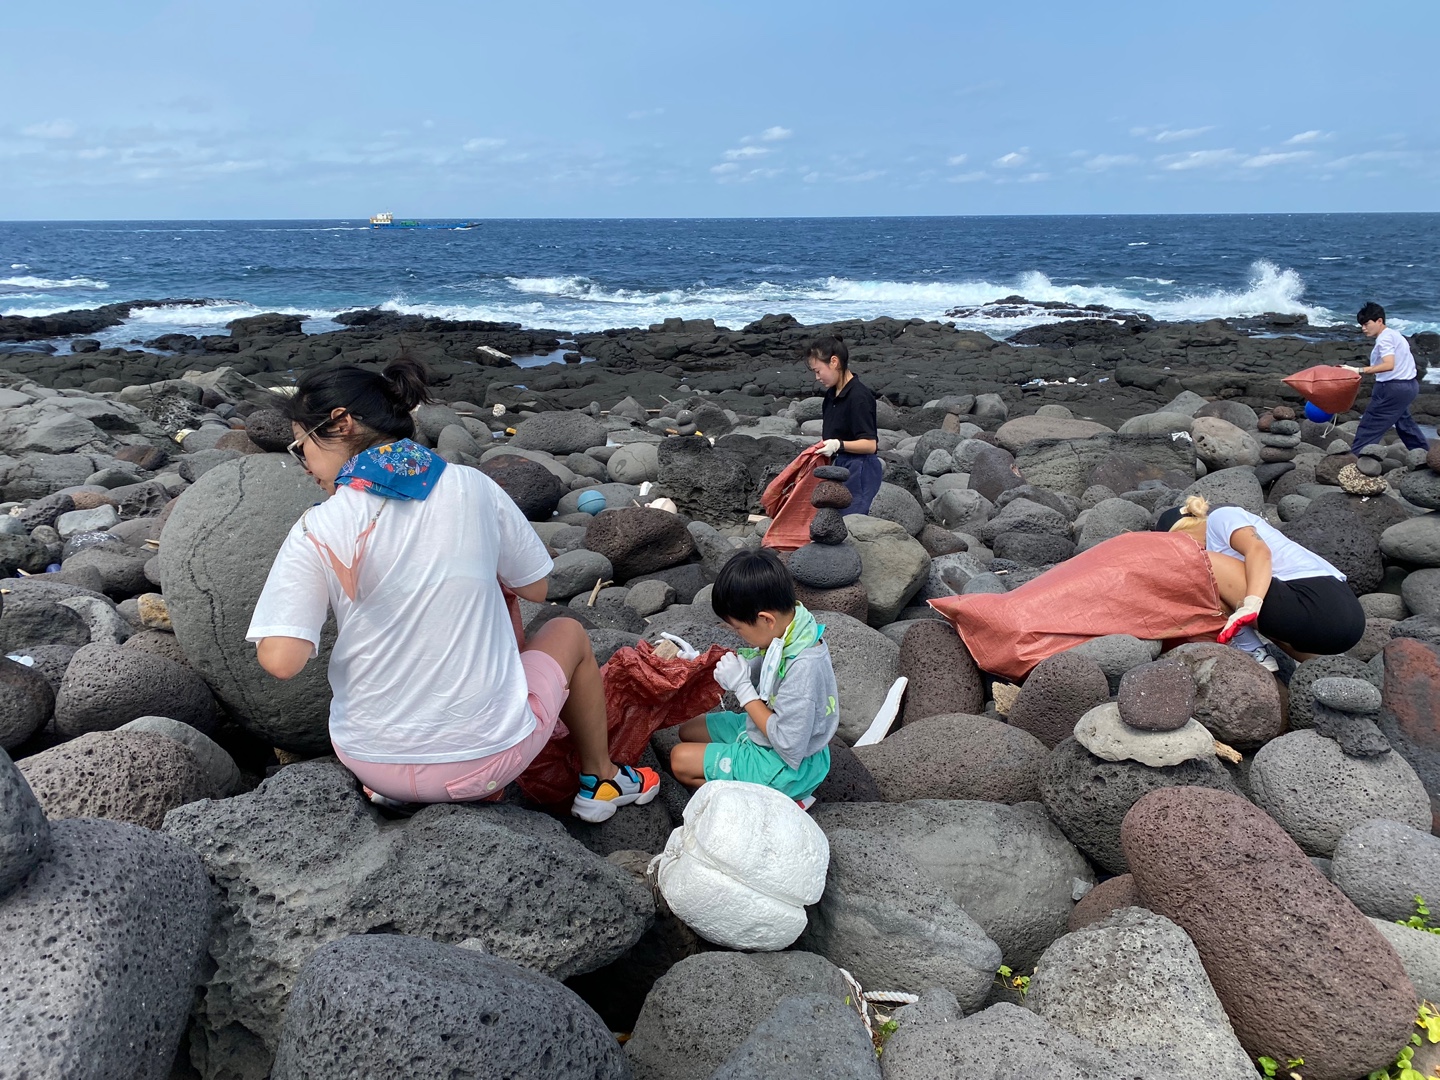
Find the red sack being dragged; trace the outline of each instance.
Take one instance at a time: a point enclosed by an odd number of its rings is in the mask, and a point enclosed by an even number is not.
[[[715,666],[727,650],[715,644],[694,661],[658,658],[649,642],[642,641],[635,646],[618,649],[601,670],[607,714],[610,758],[618,764],[637,765],[653,733],[662,727],[673,726],[714,709],[723,693],[713,677]],[[558,723],[556,733],[516,781],[526,796],[544,805],[568,803],[579,790],[579,758],[567,728]]]
[[[1349,411],[1353,406],[1361,384],[1361,374],[1338,366],[1316,365],[1286,377],[1282,381],[1293,388],[1306,400],[1328,413],[1336,415]]]
[[[814,476],[813,469],[828,462],[818,444],[801,452],[767,487],[761,497],[762,510],[773,520],[762,541],[763,546],[780,551],[791,551],[810,543],[809,528],[817,510],[811,505],[811,494],[820,481]]]
[[[981,670],[1020,681],[1042,660],[1092,638],[1120,633],[1175,644],[1191,640],[1213,641],[1227,619],[1206,552],[1185,535],[1137,531],[1112,538],[1064,562],[1009,593],[953,596],[930,601],[930,605],[952,622]]]

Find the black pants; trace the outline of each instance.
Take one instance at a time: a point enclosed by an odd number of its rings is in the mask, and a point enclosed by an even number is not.
[[[1330,655],[1344,653],[1359,641],[1365,631],[1365,615],[1355,595],[1346,582],[1330,576],[1322,576],[1283,581],[1273,578],[1267,591],[1256,626],[1260,633],[1299,652]]]

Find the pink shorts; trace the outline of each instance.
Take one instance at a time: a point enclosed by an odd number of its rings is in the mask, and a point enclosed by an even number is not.
[[[558,717],[568,697],[568,687],[563,670],[555,659],[545,652],[533,650],[520,654],[529,691],[528,704],[537,721],[535,729],[518,744],[483,758],[430,764],[375,763],[356,760],[334,746],[336,756],[365,786],[387,797],[403,802],[436,803],[498,799],[507,785],[522,774],[551,738],[569,733]]]

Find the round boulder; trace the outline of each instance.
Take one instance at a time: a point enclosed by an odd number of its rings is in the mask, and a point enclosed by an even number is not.
[[[336,1080],[353,1077],[500,1075],[517,1080],[550,1080],[561,1077],[625,1080],[631,1075],[622,1049],[594,1011],[564,985],[509,960],[423,938],[397,934],[371,934],[344,938],[318,948],[304,964],[290,994],[271,1078],[275,1080]],[[496,1063],[479,1070],[476,1063]]]
[[[1397,955],[1364,916],[1330,884],[1272,818],[1239,796],[1200,788],[1175,788],[1151,793],[1137,803],[1125,818],[1122,843],[1145,906],[1177,923],[1190,938],[1242,1045],[1252,1057],[1266,1055],[1280,1062],[1303,1057],[1306,1080],[1350,1080],[1386,1066],[1407,1041],[1415,1021],[1416,993]]]
[[[518,447],[563,456],[607,444],[607,434],[603,425],[588,414],[579,412],[546,412],[529,418],[519,423],[511,444]]]
[[[1196,690],[1193,716],[1219,741],[1241,749],[1252,749],[1277,736],[1284,728],[1278,685],[1273,675],[1249,656],[1232,646],[1209,643],[1190,643],[1175,649],[1170,655],[1190,671]]]
[[[1120,717],[1129,727],[1152,731],[1172,731],[1184,727],[1194,715],[1196,700],[1195,683],[1187,667],[1181,662],[1169,658],[1139,666],[1125,673],[1121,678],[1117,701]]]
[[[949,623],[931,619],[919,622],[909,628],[902,639],[899,660],[899,674],[908,679],[901,723],[910,724],[926,717],[956,713],[975,714],[984,710],[985,696],[982,675],[964,643]]]
[[[1029,674],[1008,717],[1010,724],[1037,737],[1043,744],[1052,749],[1073,734],[1076,722],[1090,709],[1109,700],[1109,685],[1104,671],[1096,660],[1069,650],[1042,660]]]
[[[863,569],[860,551],[851,543],[828,544],[810,543],[795,550],[789,557],[788,567],[796,582],[813,589],[836,589],[855,584],[860,579]]]
[[[564,492],[560,480],[541,463],[513,454],[496,455],[481,465],[480,470],[502,488],[528,519],[534,521],[545,521],[551,518]]]
[[[1344,833],[1336,845],[1332,857],[1331,880],[1366,915],[1401,922],[1415,914],[1415,896],[1424,897],[1427,903],[1440,899],[1440,839],[1429,832],[1386,818],[1375,818],[1357,824]]]
[[[1143,907],[1134,884],[1133,876],[1127,873],[1109,878],[1095,886],[1078,902],[1068,922],[1067,930],[1072,933],[1092,924],[1102,921],[1114,912],[1126,907]]]
[[[251,455],[216,467],[180,496],[162,533],[160,560],[163,588],[175,635],[194,669],[204,678],[229,712],[243,727],[281,749],[302,753],[329,753],[328,729],[330,690],[326,674],[334,630],[333,620],[327,621],[318,657],[293,679],[280,681],[261,670],[253,649],[244,646],[246,631],[275,554],[298,517],[323,495],[317,485],[299,468],[279,455]],[[124,719],[153,714],[182,718],[162,708],[146,708]]]
[[[1346,756],[1337,742],[1311,729],[1289,733],[1266,744],[1255,756],[1249,775],[1253,799],[1309,854],[1330,858],[1341,836],[1353,826],[1379,816],[1418,828],[1428,828],[1432,819],[1429,797],[1414,770],[1404,758],[1392,751],[1371,759]]]
[[[21,745],[48,722],[54,711],[55,695],[48,681],[31,667],[5,657],[0,657],[0,749],[11,750]]]
[[[90,644],[78,649],[68,666],[55,702],[55,726],[58,733],[67,738],[94,731],[109,731],[141,716],[164,715],[208,732],[215,726],[215,704],[209,687],[193,670],[155,654],[118,645]]]
[[[105,818],[159,830],[168,811],[185,804],[226,794],[214,788],[199,761],[189,749],[173,739],[151,732],[94,731],[24,759],[18,765],[48,818]]]
[[[658,447],[654,443],[631,443],[619,447],[606,463],[607,474],[610,481],[638,486],[648,481],[656,481],[659,475]]]
[[[610,561],[617,581],[621,582],[683,563],[696,553],[695,541],[682,517],[664,510],[645,507],[624,507],[605,511],[595,517],[586,530],[584,545],[586,549],[600,553]]]
[[[1319,656],[1299,664],[1292,675],[1288,690],[1288,722],[1291,731],[1314,727],[1315,683],[1324,678],[1352,678],[1364,680],[1379,690],[1382,684],[1381,676],[1353,657],[1343,656]]]
[[[1049,759],[1045,746],[1034,736],[990,717],[956,714],[931,716],[908,724],[876,744],[855,748],[855,755],[874,779],[884,802],[905,802],[917,799],[977,800],[1009,804],[1039,800],[1039,781]]]
[[[4,750],[0,747],[0,900],[9,894],[50,853],[50,827],[45,815],[24,777]]]

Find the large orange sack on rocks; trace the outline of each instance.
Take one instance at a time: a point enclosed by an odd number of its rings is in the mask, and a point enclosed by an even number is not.
[[[819,481],[814,475],[814,468],[827,463],[817,444],[799,454],[767,487],[761,497],[762,510],[773,520],[762,541],[763,546],[780,551],[791,551],[810,543],[809,528],[817,510],[811,505],[811,496]]]
[[[610,757],[616,764],[636,765],[655,731],[713,710],[720,700],[723,692],[712,676],[716,665],[726,650],[715,644],[694,661],[659,657],[648,642],[642,641],[635,646],[618,649],[601,670],[607,714]],[[568,731],[561,722],[556,733],[516,781],[526,796],[544,805],[568,803],[579,790],[579,757]]]
[[[1140,532],[1124,534],[1095,546],[1008,593],[953,596],[930,601],[930,605],[953,624],[981,670],[1015,680],[1023,679],[1041,660],[1093,638],[1117,633],[1175,644],[1190,640],[1213,640],[1227,619],[1206,553],[1186,535]]]
[[[1282,381],[1297,391],[1305,399],[1326,412],[1336,415],[1349,411],[1353,406],[1361,384],[1361,374],[1337,366],[1317,365],[1286,377]]]

